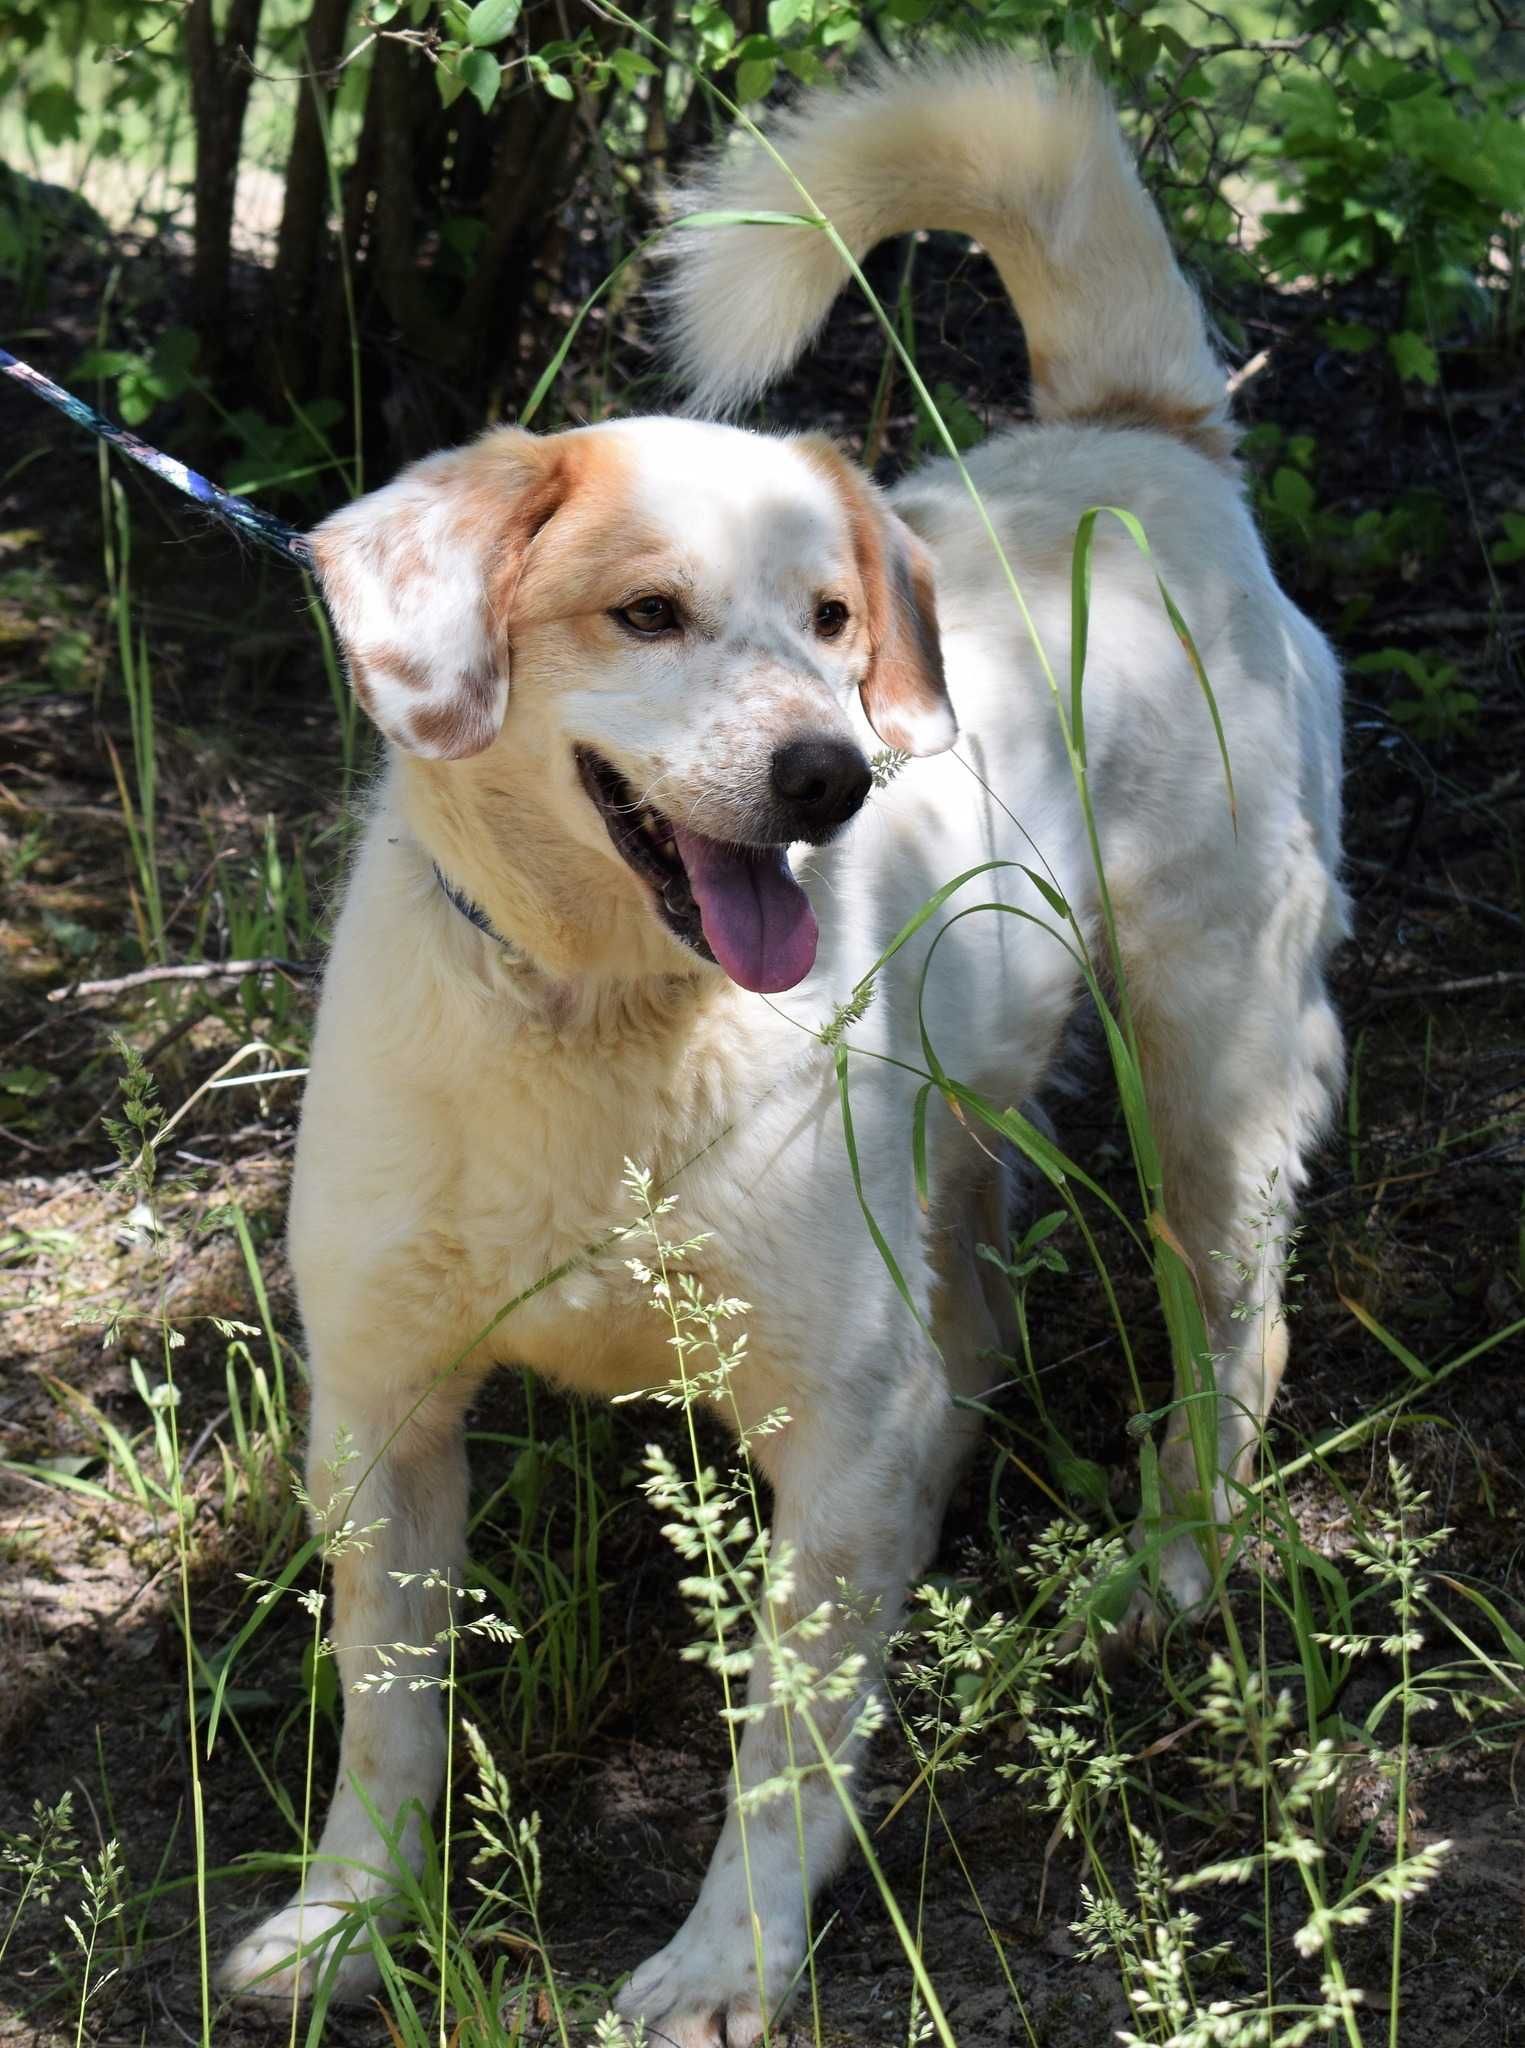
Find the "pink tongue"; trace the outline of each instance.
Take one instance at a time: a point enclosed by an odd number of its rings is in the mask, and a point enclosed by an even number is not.
[[[704,936],[719,965],[737,984],[758,993],[775,993],[794,987],[813,967],[819,932],[810,903],[789,868],[784,848],[738,849],[705,838],[674,823],[674,835],[700,914]]]

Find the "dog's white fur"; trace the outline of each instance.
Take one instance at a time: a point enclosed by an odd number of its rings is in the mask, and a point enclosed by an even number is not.
[[[949,1393],[984,1385],[993,1334],[973,1247],[1001,1229],[999,1177],[986,1150],[939,1105],[929,1120],[930,1214],[914,1190],[911,1127],[920,1065],[915,992],[935,918],[880,976],[876,1000],[851,1032],[852,1109],[866,1197],[935,1340],[935,1350],[893,1289],[864,1227],[842,1136],[831,1055],[814,1034],[934,888],[981,861],[1003,860],[1036,869],[1099,935],[1097,882],[1053,704],[1002,569],[952,468],[934,464],[889,499],[890,511],[822,449],[717,425],[646,419],[536,441],[508,433],[420,465],[318,530],[326,590],[360,689],[398,742],[379,790],[336,932],[307,1089],[290,1226],[313,1372],[312,1491],[334,1491],[324,1467],[343,1431],[366,1478],[349,1517],[386,1520],[337,1562],[333,1615],[347,1702],[339,1782],[304,1902],[269,1919],[235,1951],[226,1981],[286,1992],[312,1974],[305,1945],[350,1925],[345,1909],[391,1888],[359,1786],[414,1854],[442,1779],[443,1731],[437,1695],[399,1690],[382,1700],[352,1684],[375,1666],[366,1644],[427,1643],[442,1624],[438,1595],[392,1575],[447,1570],[460,1576],[466,1503],[462,1416],[481,1376],[496,1359],[542,1370],[564,1386],[607,1394],[665,1382],[662,1333],[620,1243],[590,1252],[628,1214],[624,1162],[646,1164],[677,1199],[683,1234],[708,1231],[701,1278],[752,1303],[749,1362],[734,1380],[744,1425],[781,1406],[792,1420],[755,1446],[775,1493],[775,1533],[795,1548],[797,1612],[835,1598],[840,1578],[878,1604],[886,1628],[932,1547],[969,1423]],[[1323,966],[1347,916],[1338,878],[1339,678],[1311,624],[1277,590],[1229,460],[1222,371],[1108,113],[1096,95],[1007,63],[942,68],[813,97],[774,132],[812,197],[856,248],[916,225],[975,232],[996,257],[1032,343],[1041,424],[991,441],[968,460],[1057,674],[1067,676],[1071,542],[1085,508],[1120,503],[1139,518],[1202,652],[1228,737],[1238,799],[1236,836],[1218,748],[1190,663],[1161,607],[1152,569],[1114,521],[1097,529],[1085,700],[1088,771],[1164,1164],[1164,1210],[1203,1292],[1221,1390],[1220,1453],[1226,1477],[1273,1395],[1284,1348],[1277,1272],[1246,1294],[1234,1256],[1258,1264],[1253,1234],[1267,1181],[1289,1202],[1340,1082],[1341,1042]],[[591,744],[666,811],[718,836],[747,837],[772,747],[790,733],[854,734],[871,746],[859,689],[883,732],[944,746],[952,735],[925,664],[893,669],[879,574],[930,553],[952,706],[963,740],[874,793],[847,837],[796,859],[823,928],[814,972],[788,994],[764,1000],[696,960],[658,922],[644,884],[621,862],[573,767],[573,745]],[[791,1809],[764,1804],[749,1822],[750,1893],[735,1807],[683,1930],[637,1972],[621,2000],[653,2039],[692,2048],[752,2042],[805,1950],[806,1912]],[[943,1068],[1004,1105],[1036,1094],[1080,983],[1057,919],[1021,865],[997,870],[957,900],[1000,901],[1034,921],[987,912],[953,925],[926,989],[926,1022]],[[677,299],[690,377],[712,402],[759,388],[795,355],[843,281],[824,237],[778,227],[703,232],[679,239]],[[788,182],[755,147],[724,156],[689,205],[798,210]],[[849,1839],[836,1796],[818,1775],[803,1789],[810,1886],[818,1885]],[[643,591],[678,592],[693,623],[675,642],[640,644],[606,616]],[[741,1773],[752,1784],[781,1768],[787,1729],[779,1707],[748,1724]],[[828,647],[808,630],[823,590],[851,590],[852,630]],[[1178,1601],[1202,1595],[1203,1560],[1188,1538],[1165,1553],[1166,1580]],[[504,1302],[566,1266],[565,1276],[524,1301],[454,1373],[438,1376]],[[513,952],[471,927],[435,885],[432,862],[484,909]],[[1196,1484],[1184,1424],[1171,1427],[1163,1460],[1179,1501]],[[812,1656],[823,1667],[860,1640],[838,1609]],[[370,1976],[365,1937],[337,1964],[341,1991]],[[758,1665],[752,1697],[766,1701],[769,1672]]]

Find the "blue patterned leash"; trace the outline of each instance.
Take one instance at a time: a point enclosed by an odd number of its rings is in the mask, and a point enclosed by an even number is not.
[[[0,372],[47,401],[73,422],[114,447],[187,496],[236,531],[305,570],[311,568],[313,559],[308,540],[299,530],[245,500],[223,490],[175,458],[153,448],[0,347]]]
[[[313,557],[309,542],[301,532],[275,516],[223,490],[175,458],[147,445],[1,347],[0,372],[39,395],[73,422],[114,447],[198,503],[235,530],[305,570],[312,567]],[[475,927],[497,943],[511,958],[522,959],[519,949],[498,933],[484,911],[449,881],[436,863],[433,873],[448,902]]]

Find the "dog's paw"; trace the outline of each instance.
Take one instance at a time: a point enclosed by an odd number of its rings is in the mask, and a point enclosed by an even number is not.
[[[615,2001],[617,2014],[626,2021],[644,2021],[647,2048],[752,2048],[764,2038],[764,2011],[757,1984],[756,1958],[745,1922],[736,1929],[733,1946],[712,1938],[708,1929],[691,1920],[670,1943],[636,1970]],[[771,2020],[793,1985],[796,1964],[771,1941],[764,1955]],[[777,2043],[781,2038],[775,2025],[770,2036]]]
[[[365,1922],[352,1904],[298,1900],[267,1918],[227,1955],[218,1973],[218,1988],[227,1996],[289,2001],[310,1997],[320,1982],[326,1983],[335,2002],[350,2003],[365,1999],[380,1981]]]
[[[1129,1595],[1124,1610],[1101,1645],[1102,1663],[1109,1668],[1120,1668],[1140,1654],[1158,1650],[1168,1634],[1184,1623],[1200,1623],[1208,1609],[1213,1591],[1213,1579],[1197,1541],[1185,1534],[1173,1537],[1160,1553],[1157,1591],[1141,1576]]]

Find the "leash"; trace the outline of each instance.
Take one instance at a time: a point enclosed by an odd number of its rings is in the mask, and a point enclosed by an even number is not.
[[[309,542],[300,531],[274,515],[222,489],[174,457],[154,449],[1,347],[0,372],[58,409],[69,420],[116,449],[192,499],[242,537],[248,538],[306,571],[314,562]]]
[[[243,537],[249,538],[306,571],[314,560],[305,535],[274,515],[218,487],[179,460],[153,448],[1,347],[0,372],[54,406],[69,420],[115,448],[192,499]],[[517,948],[498,933],[484,911],[446,878],[436,862],[433,871],[439,887],[456,910],[511,957],[521,958]]]

